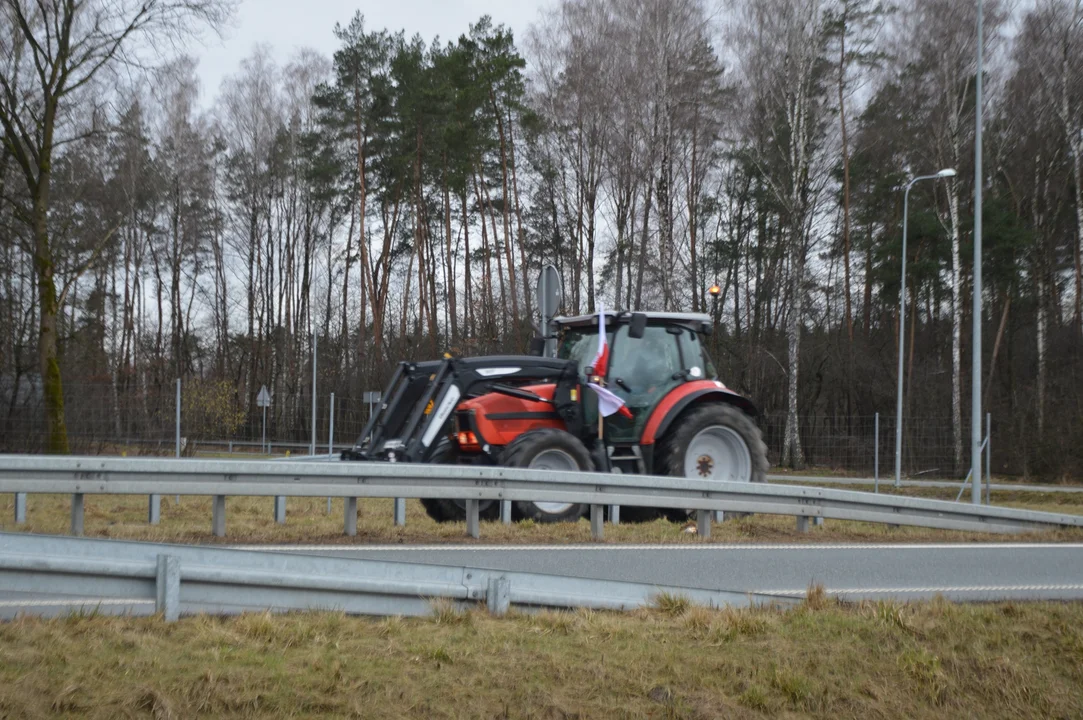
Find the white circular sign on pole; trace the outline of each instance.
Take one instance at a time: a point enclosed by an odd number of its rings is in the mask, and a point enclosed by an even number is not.
[[[555,266],[550,264],[543,267],[538,279],[537,290],[537,301],[540,317],[540,329],[546,340],[544,355],[548,357],[556,357],[556,340],[548,338],[552,331],[551,322],[558,312],[562,303],[562,285],[560,275]]]

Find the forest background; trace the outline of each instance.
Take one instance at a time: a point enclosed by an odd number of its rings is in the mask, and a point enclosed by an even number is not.
[[[563,276],[566,313],[590,313],[598,307],[711,313],[717,329],[710,340],[721,380],[755,400],[776,463],[865,469],[876,451],[871,428],[878,412],[882,467],[893,452],[903,190],[910,178],[954,167],[956,178],[917,183],[910,196],[907,272],[906,468],[958,476],[966,472],[970,357],[975,102],[976,2],[927,0],[555,0],[521,38],[484,16],[451,41],[368,27],[360,13],[342,18],[333,57],[302,49],[281,66],[259,45],[225,81],[209,107],[201,105],[196,61],[184,49],[228,20],[234,0],[80,0],[0,3],[0,450],[58,452],[172,440],[175,380],[182,379],[185,436],[190,439],[259,438],[262,414],[255,397],[265,384],[273,395],[267,433],[278,441],[309,440],[315,342],[318,433],[327,438],[331,392],[340,439],[358,432],[368,410],[361,393],[382,388],[398,360],[524,351],[536,329],[534,282],[541,267],[552,262]],[[1083,472],[1083,0],[985,1],[983,404],[994,422],[994,470],[1052,479]]]

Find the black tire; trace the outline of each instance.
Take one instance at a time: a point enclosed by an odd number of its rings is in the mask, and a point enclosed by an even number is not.
[[[737,407],[729,404],[714,402],[696,406],[682,414],[671,426],[658,447],[661,472],[668,475],[693,479],[714,479],[742,482],[765,482],[768,465],[765,444],[760,430],[752,418]],[[704,445],[698,445],[700,456],[694,459],[687,457],[694,441],[700,444],[706,436],[708,449],[713,441],[721,454],[727,452],[739,452],[738,443],[742,443],[749,453],[728,462],[726,466],[719,466],[722,457],[715,458],[707,451],[703,451]],[[665,514],[672,520],[684,520],[688,511],[665,510]],[[710,432],[707,436],[700,434]]]
[[[427,514],[437,522],[461,522],[466,520],[465,500],[449,499],[431,499],[423,498],[421,502]],[[438,464],[455,464],[457,460],[457,447],[446,437],[440,440],[430,462]],[[481,519],[490,520],[499,518],[499,502],[489,500],[479,502],[479,515]]]
[[[588,472],[593,470],[593,463],[587,449],[580,440],[566,431],[552,428],[545,428],[527,432],[519,436],[506,447],[503,456],[503,465],[511,467],[546,469],[558,469]],[[559,503],[537,503],[526,501],[517,501],[514,506],[521,516],[540,522],[576,521],[586,513],[587,506],[580,504],[568,504],[561,507]]]

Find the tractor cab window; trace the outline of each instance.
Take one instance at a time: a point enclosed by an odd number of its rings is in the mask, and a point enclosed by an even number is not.
[[[679,339],[683,370],[687,371],[691,380],[707,379],[717,379],[717,373],[703,341],[703,337],[691,329],[682,329]]]
[[[586,368],[590,367],[597,355],[598,347],[598,337],[597,326],[584,328],[568,328],[562,333],[557,355],[561,359],[571,359],[577,362],[579,375],[586,378]],[[613,332],[607,332],[608,341],[612,346],[613,338]]]

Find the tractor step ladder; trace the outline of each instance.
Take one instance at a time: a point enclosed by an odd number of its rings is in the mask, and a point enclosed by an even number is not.
[[[645,471],[645,466],[641,450],[638,445],[629,445],[625,446],[606,446],[611,467],[616,461],[631,461],[635,463],[637,473],[642,475]]]

